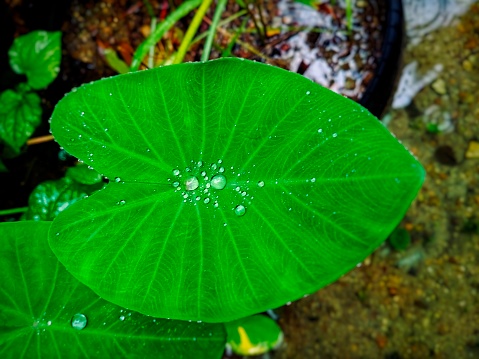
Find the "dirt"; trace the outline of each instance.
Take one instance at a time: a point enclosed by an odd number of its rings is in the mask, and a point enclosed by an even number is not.
[[[479,214],[479,155],[476,149],[479,143],[479,5],[475,5],[460,21],[447,28],[440,29],[425,37],[421,43],[406,49],[404,63],[416,60],[424,71],[440,61],[445,67],[437,80],[422,90],[405,109],[390,111],[389,129],[425,166],[427,173],[426,182],[400,225],[411,233],[412,243],[406,251],[398,252],[385,243],[358,267],[333,284],[301,300],[278,310],[286,340],[278,350],[265,356],[272,358],[474,358],[479,357]],[[134,50],[151,30],[148,12],[141,2],[121,0],[87,1],[74,0],[68,12],[69,16],[62,29],[64,33],[64,54],[60,78],[43,94],[44,124],[34,135],[48,134],[46,122],[57,100],[72,87],[116,73],[104,61],[103,50],[112,47],[127,63]],[[7,161],[7,165],[16,174],[10,187],[15,189],[4,204],[9,208],[25,206],[28,195],[35,184],[46,179],[59,178],[68,164],[64,161],[51,163],[47,158],[58,157],[58,146],[52,143],[28,149],[18,162]],[[278,55],[286,48],[280,46],[294,35],[286,32],[267,35],[267,39],[255,36],[255,25],[250,21],[239,39],[251,46],[253,50],[237,44],[231,48],[232,54],[288,67],[290,61]],[[167,63],[178,47],[190,20],[190,15],[165,36],[158,46],[156,63]],[[235,29],[241,27],[241,18],[232,20],[226,31],[220,35],[211,57],[217,57],[226,51]],[[17,34],[30,30],[22,21],[22,1],[9,1],[15,15]],[[281,23],[287,22],[269,2],[260,2],[268,21],[278,18]],[[198,61],[201,55],[201,42],[194,44],[184,61]],[[235,2],[230,2],[223,18],[234,15],[239,9]],[[155,11],[159,12],[168,1],[151,1]],[[207,30],[209,24],[203,23],[199,32]],[[259,56],[253,49],[267,49]],[[432,126],[447,121],[445,126]],[[437,133],[436,127],[445,129]]]
[[[385,244],[364,261],[362,265],[328,287],[285,308],[279,322],[285,333],[285,345],[275,353],[274,358],[475,358],[479,355],[479,156],[471,150],[479,139],[479,107],[477,95],[479,91],[479,4],[475,4],[459,22],[430,34],[419,44],[406,49],[404,62],[417,61],[424,70],[440,62],[445,66],[437,81],[421,91],[407,109],[390,111],[389,128],[406,147],[410,149],[427,170],[426,182],[400,225],[411,233],[412,245],[404,252],[397,252]],[[441,114],[440,120],[448,119],[451,123],[443,133],[429,132],[427,124],[434,120],[423,113],[432,105],[437,105]]]

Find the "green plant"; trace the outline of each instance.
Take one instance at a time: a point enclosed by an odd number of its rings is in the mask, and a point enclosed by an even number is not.
[[[40,103],[40,98],[33,90],[39,90],[48,86],[58,75],[61,56],[61,32],[34,31],[15,39],[9,51],[10,67],[18,74],[24,74],[28,80],[24,83],[20,83],[14,90],[10,89],[0,93],[0,141],[6,145],[13,154],[18,154],[21,148],[40,123],[42,111]]]
[[[398,227],[392,232],[388,238],[389,243],[395,250],[399,251],[403,251],[407,249],[410,245],[411,241],[411,237],[409,232],[406,229]]]
[[[271,318],[261,315],[255,315],[225,323],[227,335],[227,351],[235,353],[239,355],[254,355],[263,354],[280,346],[283,341],[283,333],[277,323]]]
[[[62,211],[72,204],[88,196],[103,187],[102,177],[95,171],[89,168],[85,165],[79,165],[68,169],[64,178],[56,180],[46,181],[38,185],[31,193],[29,199],[29,205],[27,210],[21,218],[27,220],[46,221],[51,221]]]
[[[208,327],[195,322],[220,323],[238,319],[296,300],[332,282],[354,267],[383,242],[401,219],[422,184],[425,170],[394,137],[364,108],[298,75],[268,65],[232,58],[199,63],[189,63],[122,75],[84,85],[64,97],[56,107],[51,120],[52,133],[65,150],[110,179],[108,186],[62,210],[52,222],[3,223],[1,228],[14,243],[20,233],[44,243],[47,237],[53,253],[72,275],[114,310],[94,311],[86,304],[64,312],[62,330],[80,341],[94,337],[106,316],[105,326],[113,332],[122,325],[118,306],[157,318],[169,318],[194,322],[205,349],[210,345],[214,358],[217,342],[225,343],[223,325]],[[23,340],[38,328],[33,323],[49,320],[51,311],[32,310],[16,304],[11,287],[2,301],[5,330],[0,342],[11,347],[12,340]],[[8,255],[16,260],[9,262],[12,269],[25,261],[25,268],[35,268],[36,279],[26,282],[21,270],[14,275],[25,285],[26,302],[37,303],[29,288],[40,281],[45,264],[23,259],[22,245],[16,244]],[[67,320],[78,313],[90,318],[93,331],[71,331]],[[142,322],[131,321],[131,327],[140,328]],[[56,281],[55,290],[61,291],[62,281]],[[44,292],[55,293],[46,283]],[[45,334],[43,341],[55,340]],[[192,345],[190,334],[185,341]]]

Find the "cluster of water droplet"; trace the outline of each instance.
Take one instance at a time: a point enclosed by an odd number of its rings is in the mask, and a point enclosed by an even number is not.
[[[238,217],[245,215],[247,208],[253,198],[248,192],[249,188],[249,181],[241,178],[242,173],[237,173],[233,167],[225,167],[222,160],[220,158],[217,162],[207,164],[203,161],[191,161],[190,165],[183,169],[176,168],[172,170],[173,177],[168,179],[175,191],[181,195],[184,203],[202,204],[208,207],[219,208],[220,204],[224,208],[230,207]],[[232,190],[237,193],[238,201],[231,203],[221,203],[221,193],[225,190]],[[257,185],[260,187],[264,187],[264,182],[260,181]]]

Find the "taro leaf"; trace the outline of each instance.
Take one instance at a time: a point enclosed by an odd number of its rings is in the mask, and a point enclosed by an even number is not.
[[[97,172],[89,166],[83,164],[79,164],[75,166],[68,168],[66,173],[66,177],[68,177],[79,183],[83,184],[90,185],[96,184],[102,182],[102,176]]]
[[[148,317],[117,306],[102,299],[67,272],[54,255],[48,245],[47,238],[51,222],[15,222],[0,224],[1,257],[0,264],[2,279],[0,286],[0,358],[36,357],[41,358],[121,358],[127,357],[148,358],[220,358],[224,348],[225,338],[223,326],[216,324],[192,323]]]
[[[425,177],[423,168],[380,122],[362,107],[298,75],[267,65],[229,58],[202,63],[190,63],[122,75],[83,86],[60,101],[53,113],[52,130],[58,142],[68,151],[110,178],[115,178],[105,189],[74,205],[55,219],[49,239],[53,250],[70,272],[104,298],[149,315],[216,322],[232,320],[284,304],[327,285],[355,266],[383,242],[403,216]]]
[[[0,94],[0,138],[17,153],[19,152],[21,147],[25,144],[27,140],[32,134],[41,121],[42,109],[40,103],[40,98],[37,94],[24,92],[22,91],[18,92],[11,90],[6,90]]]
[[[103,187],[103,184],[99,183],[87,185],[75,181],[69,177],[65,177],[58,180],[45,181],[37,186],[32,192],[29,197],[29,206],[27,212],[24,214],[23,219],[41,221],[48,221],[52,220],[61,212],[71,205]]]
[[[10,65],[15,72],[19,74],[25,74],[29,85],[34,89],[42,89],[48,86],[58,75],[61,58],[61,32],[33,31],[15,39],[9,51]]]

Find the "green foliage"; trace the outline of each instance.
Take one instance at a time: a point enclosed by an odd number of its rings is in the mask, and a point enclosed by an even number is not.
[[[22,91],[6,90],[0,94],[0,138],[16,153],[20,152],[20,148],[24,145],[26,141],[32,134],[41,121],[41,116],[42,110],[40,104],[40,97],[35,93]]]
[[[101,177],[96,171],[89,170],[83,166],[68,169],[67,176],[58,180],[45,181],[37,186],[30,195],[29,200],[29,206],[27,212],[24,214],[23,219],[41,221],[50,221],[57,217],[58,214],[74,203],[88,196],[94,192],[102,188]],[[99,177],[101,181],[95,181]],[[93,173],[85,172],[89,171]]]
[[[388,239],[389,244],[396,250],[401,251],[405,250],[410,246],[411,240],[410,234],[406,229],[397,227],[391,234]]]
[[[104,50],[104,52],[105,60],[112,69],[121,74],[128,73],[130,70],[128,66],[124,61],[119,58],[117,54],[113,49],[108,48]]]
[[[40,103],[40,97],[30,89],[40,90],[49,85],[58,75],[61,58],[61,32],[34,31],[15,39],[8,53],[11,67],[17,74],[25,74],[28,82],[19,84],[15,90],[6,90],[0,94],[0,140],[8,146],[7,150],[15,155],[19,153],[21,148],[41,122],[42,109]]]
[[[58,75],[61,58],[61,32],[33,31],[15,39],[9,51],[10,65],[15,72],[19,74],[25,74],[27,77],[27,82],[30,87],[37,90],[47,87]]]
[[[298,75],[271,66],[238,59],[221,59],[204,63],[189,63],[122,75],[82,86],[59,102],[52,116],[52,130],[58,142],[70,153],[113,180],[107,187],[61,212],[53,222],[48,241],[55,254],[73,275],[102,297],[114,303],[152,316],[212,322],[228,321],[280,306],[331,283],[359,263],[384,241],[401,219],[423,182],[425,170],[396,139],[364,108]]]
[[[150,34],[139,46],[136,50],[133,57],[131,66],[130,67],[131,71],[138,71],[143,60],[147,54],[150,48],[154,47],[166,32],[179,20],[188,14],[202,3],[202,0],[188,0],[181,3],[174,11],[169,14],[167,18],[163,21],[156,27],[155,31]]]
[[[0,160],[0,173],[8,172],[8,170],[3,162],[3,161]]]
[[[49,358],[114,358],[127,357],[150,358],[156,357],[167,358],[220,358],[224,347],[225,337],[223,325],[182,322],[164,319],[155,319],[117,306],[102,299],[68,273],[56,258],[48,246],[47,239],[51,222],[16,222],[1,224],[0,269],[2,276],[0,300],[0,357],[5,358],[38,357]]]
[[[103,180],[101,175],[92,168],[84,164],[80,164],[78,165],[67,169],[66,176],[77,182],[81,184],[88,185],[94,185],[99,183]]]
[[[280,328],[275,321],[268,317],[261,315],[252,316],[225,323],[227,335],[227,346],[235,353],[239,355],[260,355],[278,347],[283,342],[283,334]]]

